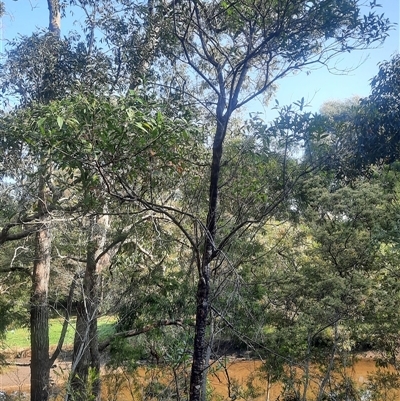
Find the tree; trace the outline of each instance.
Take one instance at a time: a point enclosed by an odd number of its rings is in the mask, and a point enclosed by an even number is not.
[[[276,81],[290,72],[314,64],[325,64],[337,53],[365,46],[384,39],[389,28],[389,21],[372,13],[361,19],[359,5],[352,1],[331,2],[319,1],[306,3],[302,1],[288,0],[281,2],[272,1],[258,2],[249,1],[238,3],[234,1],[173,3],[174,34],[181,46],[182,56],[179,60],[188,66],[201,82],[206,91],[199,102],[206,106],[214,120],[215,130],[212,139],[212,153],[208,196],[209,196],[207,217],[204,223],[204,242],[201,260],[198,266],[198,277],[196,324],[190,391],[190,401],[205,399],[202,385],[207,365],[206,352],[207,348],[206,335],[207,323],[210,310],[210,296],[212,264],[223,250],[226,240],[217,236],[219,195],[222,191],[220,184],[222,165],[223,146],[233,112],[257,96],[272,90]],[[248,222],[240,220],[228,235],[230,237]],[[253,219],[260,222],[268,213],[262,213]]]
[[[292,394],[296,400],[322,400],[341,392],[350,396],[354,388],[343,386],[342,380],[349,379],[345,369],[354,363],[354,353],[368,346],[366,338],[370,340],[381,338],[385,343],[383,331],[387,330],[388,346],[393,333],[398,323],[389,323],[380,306],[374,307],[377,298],[385,298],[380,292],[394,285],[390,276],[396,272],[390,261],[398,256],[392,244],[392,218],[397,213],[393,203],[394,197],[392,191],[393,177],[377,174],[369,180],[361,179],[354,181],[351,186],[337,180],[334,173],[319,171],[310,175],[291,196],[292,219],[288,221],[277,220],[275,227],[272,220],[253,239],[251,253],[240,265],[244,283],[238,304],[232,303],[224,318],[233,315],[238,322],[235,326],[243,337],[252,335],[254,330],[253,354],[263,361],[263,375],[269,382],[280,381],[286,394]],[[393,288],[387,306],[398,304]],[[379,331],[379,335],[364,336],[366,332],[372,333],[385,323],[385,329]],[[239,331],[242,324],[246,330]]]
[[[398,174],[398,147],[399,117],[398,106],[400,100],[398,96],[399,72],[399,56],[394,56],[391,60],[381,63],[379,72],[371,81],[372,90],[370,95],[352,104],[335,105],[335,112],[327,113],[326,107],[321,111],[324,122],[321,126],[321,131],[325,131],[328,140],[323,151],[329,152],[334,163],[329,166],[330,170],[337,173],[335,186],[344,180],[350,185],[362,179],[374,182],[378,176],[385,184],[381,195],[387,191],[393,198],[393,214],[397,208]],[[392,276],[397,274],[397,268],[393,265],[392,258],[396,259],[398,236],[397,219],[392,215],[387,218],[387,225],[381,230],[380,235],[384,237],[384,244],[381,249],[386,266],[377,273],[371,292],[378,294],[369,298],[382,300],[382,304],[378,302],[373,305],[367,302],[365,317],[366,325],[362,325],[359,329],[362,334],[381,354],[379,364],[383,365],[392,364],[397,367],[396,346],[398,334],[398,322],[395,318],[390,323],[386,313],[397,308],[397,293],[395,281]],[[385,294],[391,294],[390,299],[386,299]]]
[[[360,108],[360,113],[356,121],[357,137],[355,145],[362,166],[377,163],[391,163],[399,159],[399,136],[400,114],[398,108],[400,101],[399,95],[400,81],[400,56],[396,55],[391,60],[381,63],[378,74],[372,79],[371,84],[372,91],[370,95],[361,101]]]
[[[100,298],[100,277],[102,269],[106,267],[109,263],[109,255],[104,251],[107,239],[107,232],[109,228],[109,216],[106,214],[102,216],[96,215],[90,216],[88,227],[88,237],[85,274],[83,280],[83,290],[82,298],[79,302],[77,308],[77,316],[72,367],[71,375],[71,393],[75,399],[85,399],[89,398],[98,399],[100,395],[100,356],[98,348],[97,318],[99,314]],[[88,383],[90,379],[93,385],[88,389]],[[89,374],[93,374],[93,378],[88,379]]]
[[[51,364],[49,358],[49,323],[48,290],[51,262],[51,243],[50,222],[48,221],[47,212],[48,205],[46,200],[49,194],[46,183],[48,179],[49,173],[48,160],[41,154],[38,169],[38,180],[37,209],[42,217],[38,220],[40,225],[35,235],[35,252],[32,277],[32,287],[30,305],[31,352],[31,400],[36,401],[40,400],[44,401],[48,399],[49,395],[49,381]],[[59,38],[60,32],[60,17],[59,19],[60,7],[58,1],[49,1],[49,33]],[[46,87],[37,95],[45,102],[49,102],[52,97],[47,91]]]
[[[347,292],[357,296],[349,300],[358,310],[357,314],[361,319],[352,317],[340,322],[339,329],[347,331],[349,349],[374,349],[382,354],[377,360],[377,366],[397,365],[395,340],[398,336],[398,322],[386,320],[387,316],[377,299],[381,299],[387,311],[397,308],[397,295],[392,275],[397,275],[397,268],[392,264],[392,260],[397,258],[397,250],[398,230],[395,216],[397,208],[398,169],[396,161],[385,165],[395,154],[394,148],[389,144],[386,153],[383,145],[391,141],[390,134],[387,138],[383,133],[388,134],[383,125],[375,125],[377,113],[371,103],[366,107],[369,98],[360,100],[356,99],[326,104],[321,108],[321,114],[315,116],[312,135],[306,140],[306,158],[325,157],[328,162],[309,188],[303,187],[304,192],[294,203],[316,210],[316,216],[309,215],[307,219],[309,227],[313,227],[313,235],[321,246],[320,251],[325,263],[328,259],[339,270],[339,274],[349,278],[355,287]],[[314,202],[305,193],[311,194],[318,190],[318,180],[325,180],[324,186],[329,193],[328,197],[317,191]],[[327,212],[325,201],[330,196],[336,205]],[[368,146],[368,141],[374,135],[375,147],[364,153]],[[375,127],[364,137],[367,126]],[[343,296],[337,298],[336,306],[344,300]],[[312,269],[314,277],[319,269]],[[389,301],[384,294],[391,293]],[[360,146],[365,137],[365,146]],[[346,306],[346,310],[350,311],[352,307]],[[364,298],[368,293],[368,302]],[[309,251],[303,253],[309,256]],[[324,311],[330,310],[325,306]]]
[[[165,54],[177,68],[188,68],[202,83],[196,88],[187,85],[192,91],[187,90],[183,93],[202,105],[213,119],[212,127],[206,134],[207,140],[212,143],[212,151],[208,194],[207,217],[198,215],[157,203],[145,193],[140,194],[124,177],[120,172],[111,172],[103,166],[101,175],[111,193],[121,199],[134,201],[144,207],[167,216],[178,224],[196,253],[199,274],[197,294],[196,330],[190,396],[192,400],[200,399],[207,365],[206,351],[208,347],[206,340],[207,323],[210,310],[210,298],[212,264],[216,262],[234,235],[242,232],[253,224],[262,222],[287,195],[296,180],[285,182],[279,196],[273,199],[268,207],[259,207],[256,213],[241,216],[227,229],[227,233],[218,237],[218,220],[220,216],[218,210],[220,178],[224,168],[222,163],[223,147],[235,111],[259,95],[270,93],[276,81],[290,72],[315,64],[324,65],[337,53],[367,46],[385,39],[390,25],[388,21],[372,12],[364,17],[360,17],[360,6],[354,1],[319,1],[308,3],[292,0],[282,2],[268,1],[262,3],[250,1],[242,3],[232,2],[189,2],[160,5],[170,23],[165,32],[171,35],[164,36]],[[182,215],[191,218],[203,229],[201,247],[196,237],[190,235],[181,220]],[[115,191],[113,183],[119,181],[125,184],[125,189]],[[275,132],[284,130],[277,126]]]
[[[111,23],[107,23],[105,14],[101,24],[116,56],[114,61],[98,53],[100,75],[92,73],[86,61],[94,59],[96,54],[94,33],[98,3],[83,2],[85,9],[93,4],[94,13],[86,12],[89,21],[88,44],[78,44],[72,52],[68,41],[54,40],[63,57],[44,57],[38,68],[20,69],[37,79],[26,79],[23,86],[10,75],[10,85],[33,114],[29,120],[30,146],[37,140],[38,154],[55,156],[50,160],[57,168],[83,184],[85,195],[98,190],[103,197],[107,193],[120,202],[133,204],[136,216],[148,213],[167,230],[172,224],[178,228],[197,268],[196,318],[190,390],[190,400],[206,399],[205,382],[216,327],[230,327],[228,319],[220,326],[214,324],[228,309],[223,302],[226,288],[236,288],[232,277],[245,278],[240,272],[242,257],[252,250],[250,241],[272,216],[286,218],[292,212],[290,194],[299,182],[318,165],[319,160],[307,159],[304,163],[291,157],[314,123],[307,114],[300,116],[287,107],[273,125],[265,125],[255,114],[246,125],[234,126],[235,112],[259,95],[270,96],[277,81],[291,72],[313,65],[325,65],[338,53],[375,44],[386,37],[391,24],[383,17],[372,13],[362,16],[356,0],[318,0],[307,2],[301,0],[229,1],[193,1],[168,3],[149,1],[144,8],[135,3],[128,20],[109,15]],[[89,240],[85,295],[97,297],[93,285],[101,246],[99,237],[91,236]],[[171,60],[171,78],[164,81],[157,78],[159,60]],[[102,90],[107,94],[128,86],[142,92],[144,97],[131,92],[127,97],[100,95]],[[202,113],[195,114],[180,105],[194,101]],[[160,111],[153,98],[170,100]],[[152,87],[140,83],[139,76],[156,81]],[[201,130],[192,130],[190,125],[195,117]],[[137,43],[145,43],[143,54],[137,51]],[[96,209],[92,222],[104,214]],[[89,323],[79,333],[94,329]],[[164,14],[162,29],[156,24]],[[88,85],[79,86],[75,80],[86,81]],[[132,61],[137,52],[140,59],[137,63]],[[104,1],[105,10],[114,5]],[[115,80],[109,79],[110,71],[114,73]],[[89,314],[97,313],[94,304]],[[71,70],[74,83],[69,82]],[[235,247],[243,253],[235,254]]]
[[[121,202],[131,197],[130,191],[117,201],[107,198],[107,187],[112,181],[114,189],[123,189],[135,183],[137,191],[162,201],[162,197],[171,198],[175,193],[174,181],[181,177],[187,158],[197,156],[191,153],[195,147],[189,135],[187,121],[181,118],[169,118],[162,114],[162,108],[155,113],[156,103],[151,106],[133,93],[129,96],[110,98],[86,94],[78,94],[45,104],[36,104],[16,112],[11,118],[17,126],[16,131],[33,141],[39,153],[48,151],[60,182],[54,182],[62,194],[68,192],[74,206],[70,209],[71,216],[78,216],[86,222],[88,237],[82,298],[78,303],[78,313],[70,387],[68,389],[72,398],[82,398],[99,395],[99,362],[97,330],[97,319],[100,308],[100,293],[101,271],[110,266],[111,258],[125,241],[130,241],[133,249],[143,250],[139,240],[132,240],[130,236],[140,230],[142,225],[151,225],[157,233],[159,229],[159,220],[145,209],[121,206]],[[88,388],[90,367],[96,380],[94,388]],[[110,225],[117,228],[119,219],[125,220],[125,226],[117,230],[106,228]],[[126,172],[122,181],[118,179],[120,170]],[[130,162],[133,150],[135,154],[135,164]],[[155,260],[151,255],[150,260],[154,264],[163,263]],[[105,182],[99,179],[102,175],[108,178]],[[125,208],[130,221],[124,215]],[[81,260],[77,254],[75,260]]]
[[[399,155],[398,138],[399,115],[398,110],[399,98],[398,93],[400,69],[399,71],[400,60],[398,56],[394,56],[390,61],[382,62],[378,73],[371,81],[372,92],[367,98],[349,100],[340,104],[336,103],[324,106],[318,116],[319,122],[318,134],[325,137],[323,147],[317,145],[318,151],[330,156],[331,168],[336,170],[339,176],[350,180],[362,174],[366,175],[373,174],[374,166],[390,164],[397,161]],[[309,141],[310,147],[316,138],[316,136]]]
[[[60,39],[60,6],[58,2],[49,0],[49,32],[45,34],[35,34],[31,37],[21,39],[13,43],[13,49],[8,52],[8,57],[1,71],[1,82],[6,106],[18,102],[17,110],[6,113],[3,128],[14,135],[7,142],[8,149],[4,152],[19,152],[27,159],[33,155],[39,161],[32,163],[30,171],[24,171],[32,180],[31,184],[38,192],[32,196],[36,201],[36,206],[30,205],[30,213],[17,219],[16,223],[11,222],[5,225],[3,232],[3,242],[35,234],[35,253],[32,277],[31,312],[31,400],[47,400],[49,395],[49,379],[50,369],[62,346],[64,331],[59,346],[53,356],[49,358],[48,328],[49,310],[48,297],[51,262],[51,236],[50,226],[55,209],[61,210],[59,202],[68,186],[61,185],[60,174],[56,170],[56,160],[49,152],[49,148],[42,144],[47,141],[40,135],[44,133],[42,123],[32,123],[31,119],[39,105],[46,105],[79,87],[94,90],[106,82],[107,69],[96,71],[87,67],[94,57],[103,67],[107,67],[106,58],[94,51],[94,55],[87,53],[81,44],[73,48],[72,41]],[[11,229],[31,223],[27,230],[11,235]]]

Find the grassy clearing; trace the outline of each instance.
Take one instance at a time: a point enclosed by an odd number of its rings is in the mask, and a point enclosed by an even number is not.
[[[26,327],[13,330],[7,332],[4,341],[0,344],[0,348],[7,349],[11,349],[20,348],[24,349],[30,347],[30,330]],[[102,341],[114,332],[115,317],[106,316],[99,318],[98,325],[100,341]],[[58,318],[50,319],[49,338],[50,346],[56,346],[62,329],[63,320]],[[65,346],[72,346],[75,332],[75,328],[76,318],[71,318],[64,343]]]

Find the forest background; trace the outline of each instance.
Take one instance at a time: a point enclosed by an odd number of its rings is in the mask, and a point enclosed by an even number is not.
[[[269,104],[282,77],[319,66],[331,66],[340,54],[380,45],[395,29],[375,1],[332,0],[139,2],[123,1],[74,1],[62,3],[48,0],[49,29],[9,41],[0,71],[2,91],[1,145],[1,333],[13,325],[29,324],[31,335],[31,400],[48,400],[52,395],[49,370],[59,355],[71,316],[76,317],[72,366],[65,387],[65,400],[99,399],[101,395],[100,354],[109,352],[108,369],[133,374],[142,360],[162,366],[172,380],[168,385],[161,379],[153,381],[150,388],[136,388],[138,399],[175,399],[205,400],[213,396],[206,380],[214,368],[224,369],[224,356],[246,350],[262,361],[267,393],[273,382],[282,382],[282,397],[287,400],[380,399],[398,386],[397,368],[399,324],[396,314],[399,306],[398,261],[398,158],[400,63],[398,54],[381,64],[368,97],[324,104],[319,113],[308,112],[304,98],[286,106],[273,101],[278,116],[268,123],[254,110],[247,117],[241,110],[257,98]],[[374,349],[379,367],[393,366],[394,370],[380,371],[367,388],[357,389],[343,372],[358,350]],[[51,354],[48,336],[50,316],[65,315],[65,325],[57,348]],[[101,315],[116,316],[115,333],[100,343],[96,324]],[[82,31],[61,36],[61,20],[74,20],[73,10],[85,16]],[[229,398],[251,399],[257,392],[250,382],[245,389],[230,383]]]

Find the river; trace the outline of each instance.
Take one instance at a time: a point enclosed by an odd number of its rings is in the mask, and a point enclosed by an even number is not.
[[[261,361],[234,359],[226,362],[226,371],[221,367],[217,368],[215,363],[214,370],[209,376],[209,388],[213,395],[213,399],[226,401],[235,399],[259,401],[267,401],[266,382],[259,374]],[[141,397],[132,397],[133,393],[142,393],[145,382],[160,380],[160,375],[164,376],[164,383],[173,381],[165,378],[168,374],[167,369],[161,367],[157,369],[140,368],[136,378],[123,376],[120,370],[111,375],[105,374],[103,378],[103,392],[102,400],[107,401],[138,401]],[[21,390],[25,393],[29,391],[29,366],[9,368],[0,375],[0,390],[5,390],[9,393]],[[345,372],[347,377],[351,378],[357,386],[365,386],[369,379],[370,375],[378,373],[374,360],[370,358],[364,358],[357,361],[353,366]],[[52,376],[56,385],[54,389],[58,388],[59,394],[58,400],[62,399],[65,386],[65,380],[68,367],[59,365],[53,372]],[[373,399],[380,401],[393,401],[400,400],[400,389],[390,390],[383,388],[380,396]],[[269,401],[275,401],[281,393],[282,387],[280,383],[274,383],[270,389]],[[253,391],[258,391],[258,397],[251,397],[248,384],[250,378]],[[316,386],[311,383],[310,400],[316,399],[313,393]],[[381,383],[390,383],[390,377],[381,377]],[[395,374],[394,370],[385,370],[378,371]],[[231,394],[227,394],[230,382]],[[61,375],[57,371],[61,372],[65,375]],[[153,401],[158,399],[153,397]],[[339,375],[338,379],[343,378]]]
[[[213,375],[210,376],[210,382],[214,388],[216,393],[221,395],[228,400],[228,381],[241,385],[246,390],[248,379],[257,375],[262,362],[247,360],[241,360],[239,361],[233,361],[227,366],[229,374],[229,380],[224,372],[219,372],[217,376]],[[366,386],[370,376],[377,373],[376,363],[372,358],[358,360],[351,368],[346,370],[345,375],[353,380],[356,386]],[[253,385],[257,387],[262,391],[261,395],[252,399],[255,401],[266,401],[267,397],[266,390],[267,385],[265,379],[257,378],[253,380]],[[282,385],[278,383],[274,383],[270,389],[269,400],[274,401],[278,398],[282,390]],[[400,390],[387,392],[387,400],[400,400]],[[316,388],[315,384],[311,384],[310,399],[314,399],[315,395],[312,391]],[[337,375],[337,382],[343,379],[343,375]],[[393,370],[386,369],[383,371],[393,373]],[[378,401],[385,401],[382,398]]]
[[[209,390],[212,394],[212,399],[220,401],[242,400],[263,401],[283,401],[282,395],[279,399],[282,389],[282,384],[274,383],[269,390],[269,397],[267,397],[267,383],[260,371],[261,361],[234,359],[225,363],[225,367],[219,367],[215,364],[209,375]],[[332,388],[345,379],[347,384],[352,382],[355,388],[361,389],[365,388],[371,376],[380,373],[381,390],[381,394],[372,400],[377,401],[395,401],[400,400],[400,394],[399,385],[397,390],[387,388],[396,375],[393,369],[377,369],[375,362],[372,358],[364,358],[357,361],[352,367],[334,375],[331,381],[327,384],[326,389]],[[165,368],[161,368],[158,372],[142,368],[139,372],[140,379],[148,383],[149,375],[159,384],[168,382],[174,388],[174,383],[170,373],[167,373]],[[311,372],[310,377],[310,385],[307,394],[308,400],[314,400],[318,387],[314,380],[319,372]],[[114,390],[115,401],[136,401],[126,389],[119,388],[117,397]],[[363,398],[348,397],[347,399],[342,397],[332,398],[332,401],[357,401],[373,399],[366,396],[365,392]],[[166,390],[153,398],[149,397],[153,401],[161,399],[166,400],[170,399]],[[112,391],[104,396],[104,400],[112,398]],[[142,393],[144,385],[137,390]],[[389,374],[395,376],[381,376],[384,374]],[[164,375],[164,379],[160,379],[160,375]],[[184,399],[184,394],[180,396]]]

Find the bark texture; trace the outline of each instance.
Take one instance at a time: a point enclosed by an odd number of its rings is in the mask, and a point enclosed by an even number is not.
[[[36,234],[35,239],[35,256],[32,279],[32,288],[30,310],[31,340],[31,401],[46,401],[49,396],[49,381],[50,371],[49,348],[49,330],[48,321],[49,317],[48,302],[48,289],[51,259],[51,238],[49,228],[44,220],[42,226]],[[44,180],[41,176],[38,206],[40,210],[45,209],[45,185]]]
[[[209,207],[207,220],[203,259],[200,267],[196,298],[196,318],[193,359],[192,364],[190,386],[190,401],[200,401],[205,399],[204,388],[204,383],[207,370],[207,323],[210,310],[210,264],[215,257],[217,250],[215,246],[218,197],[218,185],[219,181],[223,148],[223,143],[227,126],[227,119],[217,109],[218,117],[218,122],[213,147],[209,194]]]
[[[60,7],[59,0],[48,0],[47,3],[48,3],[49,15],[49,32],[53,33],[54,34],[58,37],[60,37],[61,31],[61,20]]]

